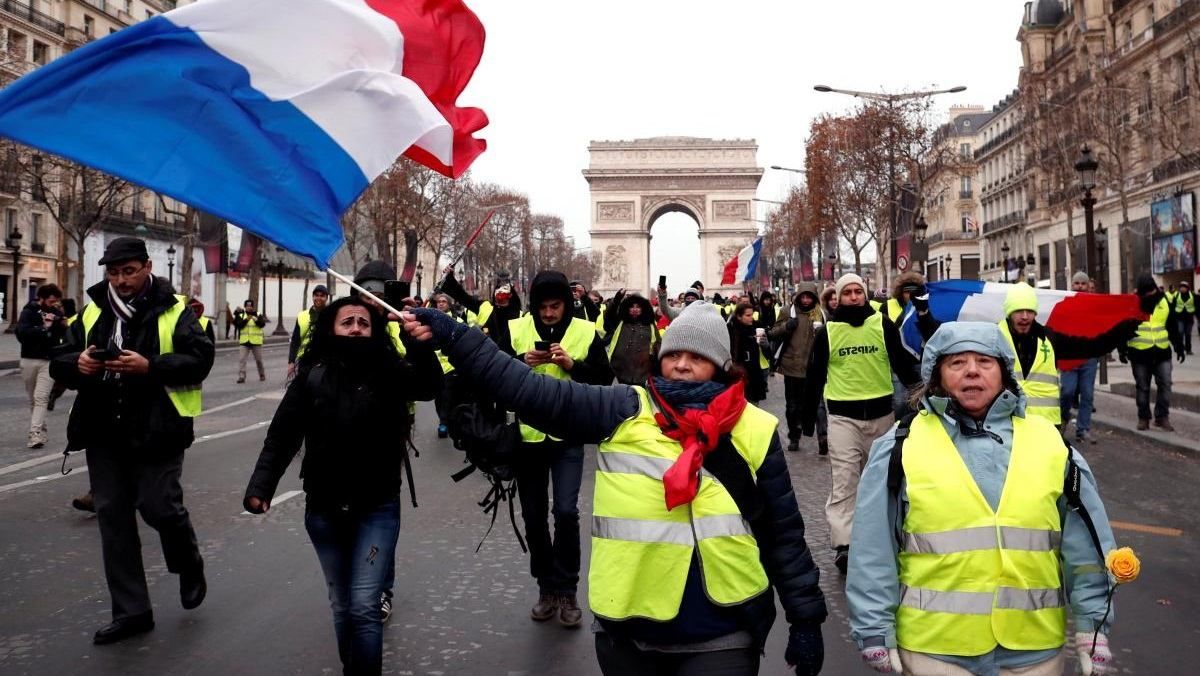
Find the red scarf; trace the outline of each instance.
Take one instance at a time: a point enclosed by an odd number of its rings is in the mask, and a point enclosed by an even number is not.
[[[714,398],[704,410],[687,408],[680,410],[673,409],[657,392],[651,382],[651,393],[662,412],[656,412],[655,419],[664,435],[682,444],[683,451],[663,477],[667,510],[692,502],[696,497],[699,486],[699,474],[705,455],[715,449],[721,437],[731,431],[740,418],[746,405],[743,381],[739,380]]]

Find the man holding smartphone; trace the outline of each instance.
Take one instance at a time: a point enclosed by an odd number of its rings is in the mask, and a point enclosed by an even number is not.
[[[105,280],[86,291],[91,300],[67,332],[67,346],[51,360],[50,371],[56,381],[79,391],[68,422],[68,446],[86,450],[87,466],[101,537],[105,573],[112,602],[112,622],[95,633],[94,644],[108,644],[152,630],[154,625],[135,513],[159,533],[168,571],[179,575],[181,605],[187,610],[198,607],[207,593],[202,560],[187,508],[182,503],[181,475],[185,449],[193,443],[193,419],[201,410],[200,387],[212,367],[215,350],[183,296],[177,296],[168,280],[154,276],[143,240],[121,236],[109,243],[100,262],[106,268]]]
[[[531,574],[539,584],[539,599],[530,612],[534,621],[545,621],[557,616],[561,626],[572,628],[580,626],[583,617],[576,600],[580,563],[580,545],[578,500],[583,468],[583,446],[562,442],[522,422],[520,426],[523,446],[517,470],[517,484],[531,560]],[[555,271],[541,271],[536,274],[530,287],[531,313],[508,322],[512,353],[535,371],[556,378],[598,385],[611,385],[613,376],[603,342],[597,334],[593,322],[572,316],[575,299],[565,274]],[[549,529],[547,507],[551,499],[549,483],[553,485],[553,538]]]
[[[239,332],[240,353],[238,377],[236,382],[240,384],[244,383],[246,378],[246,364],[248,356],[253,355],[261,382],[266,380],[266,374],[262,354],[262,346],[264,342],[264,333],[263,328],[269,320],[266,316],[256,312],[255,300],[247,299],[242,307],[234,312],[234,324]]]
[[[52,351],[62,342],[68,327],[62,308],[62,292],[56,285],[48,284],[38,288],[36,301],[31,302],[21,311],[16,328],[16,336],[21,345],[20,358],[21,371],[31,406],[31,417],[28,442],[28,449],[41,449],[48,441],[47,427],[45,422],[50,405],[53,382],[49,372],[49,362]]]

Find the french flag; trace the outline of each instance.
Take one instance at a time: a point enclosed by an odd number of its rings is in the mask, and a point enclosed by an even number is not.
[[[1109,295],[1045,289],[1037,289],[1038,305],[1037,321],[1056,334],[1085,339],[1096,339],[1121,333],[1128,333],[1146,319],[1135,294]],[[1012,285],[972,280],[949,280],[927,283],[931,315],[941,322],[964,321],[984,321],[998,324],[1005,319],[1003,308],[1005,298]],[[924,346],[915,310],[910,303],[905,309],[900,325],[902,343],[918,359]],[[1067,371],[1083,362],[1077,360],[1058,359],[1058,369]]]
[[[386,170],[402,154],[448,176],[459,177],[487,146],[472,135],[488,123],[483,111],[456,105],[481,58],[484,40],[482,23],[460,0],[203,0],[155,17],[89,44],[21,78],[0,93],[0,135],[87,165],[173,197],[251,231],[325,267],[343,241],[340,217],[374,178]]]
[[[743,249],[724,265],[721,284],[725,286],[752,281],[754,278],[762,246],[762,239],[760,236]]]

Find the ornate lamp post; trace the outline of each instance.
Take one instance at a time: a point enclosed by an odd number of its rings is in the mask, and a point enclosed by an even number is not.
[[[1097,256],[1097,267],[1099,271],[1099,278],[1091,280],[1096,284],[1097,291],[1101,293],[1108,293],[1107,257],[1105,255],[1105,250],[1107,243],[1107,230],[1100,221],[1095,229]]]
[[[1031,282],[1029,286],[1036,286],[1036,260],[1033,253],[1029,252],[1021,262],[1023,267],[1027,272],[1027,280]]]
[[[268,256],[264,252],[260,256],[260,278],[261,300],[258,306],[260,312],[264,312],[266,303],[266,293],[267,275],[270,268],[270,261]]]
[[[173,270],[175,263],[176,250],[172,244],[170,244],[166,252],[168,257],[168,267],[169,271],[168,276],[168,280],[173,286],[174,284]]]
[[[1083,194],[1080,202],[1085,214],[1085,237],[1086,241],[1085,262],[1086,270],[1090,279],[1096,279],[1096,257],[1094,253],[1096,249],[1095,232],[1093,220],[1096,201],[1091,192],[1096,185],[1096,176],[1098,165],[1089,147],[1085,145],[1082,150],[1080,158],[1075,164]]]
[[[276,336],[285,336],[289,335],[284,325],[282,305],[283,291],[283,277],[285,269],[282,247],[276,246],[275,248],[277,256],[276,271],[278,276],[277,313],[276,326],[272,334]]]
[[[415,278],[416,282],[416,290],[415,295],[420,298],[422,291],[423,269],[423,262],[417,261]]]
[[[1002,255],[1003,277],[1002,281],[1006,283],[1010,281],[1009,266],[1010,263],[1009,254],[1011,250],[1006,240],[1002,245],[1001,250]]]
[[[7,244],[12,254],[12,283],[11,308],[8,325],[4,332],[10,334],[15,333],[19,311],[18,306],[18,283],[20,256],[20,246],[23,236],[15,225],[8,238]]]

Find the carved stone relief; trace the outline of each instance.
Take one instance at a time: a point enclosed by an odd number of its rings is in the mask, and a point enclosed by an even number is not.
[[[712,177],[696,176],[659,176],[641,177],[608,177],[592,176],[588,178],[592,192],[615,191],[627,192],[634,191],[715,190],[743,190],[752,191],[756,190],[760,179],[758,175],[744,176],[716,176]]]
[[[738,221],[751,218],[750,201],[743,201],[723,200],[713,202],[714,220],[731,220]]]
[[[621,222],[629,222],[633,221],[634,202],[598,202],[596,221]]]
[[[725,264],[740,252],[745,245],[731,244],[722,245],[717,252],[718,259],[715,268],[717,270],[722,270]]]
[[[604,260],[604,271],[608,283],[619,287],[623,287],[627,284],[628,272],[628,262],[626,259],[626,248],[622,245],[610,245],[605,249]]]

